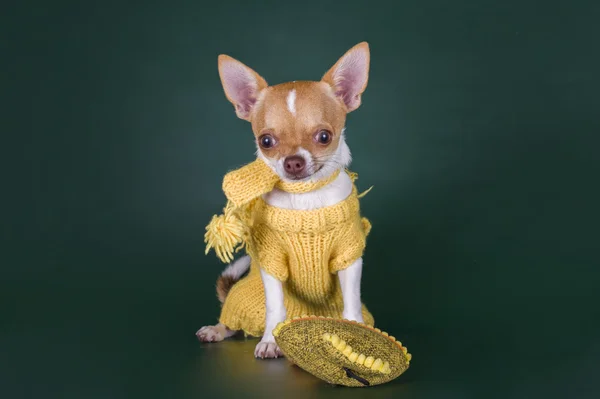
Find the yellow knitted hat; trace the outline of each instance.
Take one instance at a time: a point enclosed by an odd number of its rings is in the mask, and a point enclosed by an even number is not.
[[[380,330],[358,322],[315,316],[304,316],[291,319],[277,325],[273,332],[276,341],[283,353],[291,362],[328,383],[353,387],[360,387],[378,385],[391,381],[407,370],[412,357],[402,343]]]

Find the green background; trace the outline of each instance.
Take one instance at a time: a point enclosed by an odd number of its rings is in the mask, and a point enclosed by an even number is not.
[[[6,398],[170,398],[299,396],[441,398],[542,397],[599,398],[600,340],[598,229],[599,72],[600,7],[595,2],[469,1],[320,1],[128,2],[16,2],[2,10],[2,239],[0,287],[0,396]],[[238,119],[223,93],[217,73],[217,54],[226,53],[253,67],[272,84],[293,80],[316,80],[350,47],[364,39],[371,44],[371,76],[361,107],[349,116],[347,133],[361,189],[376,186],[361,204],[374,225],[365,256],[363,296],[379,327],[402,339],[414,356],[410,370],[391,384],[363,391],[331,387],[281,361],[257,361],[251,355],[256,341],[242,339],[211,345],[198,343],[194,335],[197,328],[216,321],[219,310],[213,287],[222,266],[213,255],[203,256],[203,227],[225,203],[219,186],[225,172],[253,159],[254,145],[249,123]]]

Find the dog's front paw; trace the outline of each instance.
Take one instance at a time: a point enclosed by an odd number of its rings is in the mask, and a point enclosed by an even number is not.
[[[264,359],[281,357],[283,354],[278,346],[275,342],[265,342],[261,341],[256,346],[254,354],[256,358]]]
[[[222,331],[216,326],[206,326],[199,329],[196,333],[197,338],[202,342],[218,342],[223,340],[224,338]]]
[[[348,312],[349,313],[343,312],[343,316],[342,314],[343,319],[364,323],[362,313]]]

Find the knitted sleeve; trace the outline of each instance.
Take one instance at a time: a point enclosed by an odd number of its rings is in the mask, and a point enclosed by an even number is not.
[[[366,245],[366,238],[370,230],[371,225],[366,218],[363,218],[348,224],[340,231],[333,248],[332,255],[329,265],[329,269],[331,273],[335,273],[348,267],[355,261],[362,256]]]
[[[274,277],[283,282],[287,280],[288,276],[288,264],[287,255],[281,241],[281,237],[274,231],[265,226],[257,226],[253,232],[254,244],[256,247],[256,254],[260,267]]]

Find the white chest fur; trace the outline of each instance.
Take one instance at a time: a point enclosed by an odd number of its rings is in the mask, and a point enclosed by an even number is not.
[[[324,187],[308,193],[296,194],[289,193],[276,189],[262,196],[269,205],[279,208],[297,210],[311,210],[334,205],[347,198],[352,193],[352,182],[346,171],[341,171],[338,177],[332,182]]]

